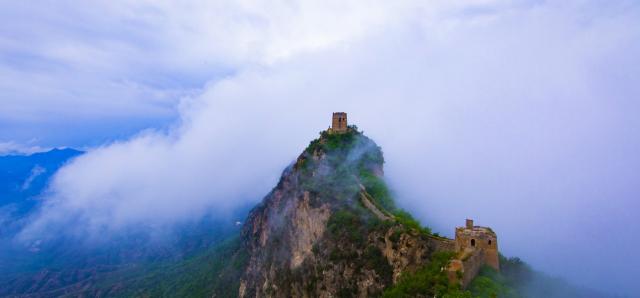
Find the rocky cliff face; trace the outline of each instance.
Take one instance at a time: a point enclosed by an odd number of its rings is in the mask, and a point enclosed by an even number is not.
[[[278,184],[257,208],[252,210],[243,228],[242,237],[250,259],[241,279],[239,293],[240,297],[322,297],[351,296],[366,297],[380,295],[385,288],[396,282],[402,272],[412,271],[429,263],[431,255],[438,250],[453,250],[454,243],[428,235],[425,231],[405,225],[401,219],[394,216],[395,208],[383,180],[383,159],[381,150],[375,143],[352,128],[347,134],[333,134],[323,133],[320,138],[312,142],[294,164],[285,170]]]

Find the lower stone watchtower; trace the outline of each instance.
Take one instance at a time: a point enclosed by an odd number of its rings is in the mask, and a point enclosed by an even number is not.
[[[486,264],[499,272],[499,255],[497,241],[497,237],[494,231],[488,227],[474,226],[473,220],[467,219],[464,227],[457,227],[455,231],[455,247],[456,257],[450,261],[448,270],[450,280],[460,283],[464,288],[469,284],[478,273],[481,267]]]
[[[474,227],[473,220],[467,218],[465,227],[457,227],[455,232],[456,250],[460,252],[474,250],[478,251],[483,255],[484,263],[498,271],[499,271],[499,265],[497,237],[494,231],[487,227],[475,226]]]

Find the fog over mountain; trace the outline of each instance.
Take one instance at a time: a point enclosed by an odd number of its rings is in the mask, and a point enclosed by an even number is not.
[[[53,9],[27,4],[3,4],[0,34],[0,142],[11,148],[66,146],[87,147],[88,151],[55,174],[42,210],[32,217],[18,239],[28,242],[56,230],[90,234],[121,231],[136,225],[167,226],[211,213],[222,216],[261,199],[277,181],[280,173],[317,134],[328,126],[331,111],[348,111],[349,119],[384,149],[386,174],[400,204],[440,234],[452,236],[454,227],[468,216],[498,232],[502,253],[523,258],[536,268],[579,284],[629,296],[640,290],[633,279],[640,274],[635,256],[640,225],[634,218],[640,192],[636,177],[640,164],[640,117],[640,5],[631,1],[557,1],[403,2],[393,3],[220,3],[206,7],[196,4],[102,3],[99,8],[65,3]],[[69,8],[69,18],[58,15]],[[83,23],[70,29],[69,22]]]

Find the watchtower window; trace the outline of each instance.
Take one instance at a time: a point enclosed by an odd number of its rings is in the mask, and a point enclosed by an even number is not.
[[[488,240],[488,244],[489,246],[493,243],[492,242],[491,240]]]
[[[475,239],[471,239],[471,246],[475,246]]]

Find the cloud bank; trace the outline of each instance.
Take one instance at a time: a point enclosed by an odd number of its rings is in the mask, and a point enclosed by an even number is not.
[[[46,151],[51,149],[49,148],[44,148],[37,145],[22,144],[11,141],[7,141],[5,142],[0,142],[0,155],[25,155]]]
[[[111,43],[76,37],[104,56],[77,56],[76,47],[60,49],[52,60],[78,67],[85,76],[76,87],[82,90],[120,76],[136,87],[150,77],[143,89],[159,96],[138,95],[107,100],[124,92],[105,87],[79,101],[91,107],[96,105],[119,117],[137,117],[160,105],[176,115],[172,124],[143,131],[130,138],[97,147],[61,170],[55,177],[44,209],[23,232],[23,237],[35,236],[44,229],[73,220],[88,231],[115,231],[135,225],[165,225],[212,213],[223,214],[246,203],[259,201],[277,181],[280,172],[320,130],[327,128],[331,111],[347,111],[351,120],[384,148],[387,173],[400,203],[437,231],[448,235],[466,217],[474,217],[479,224],[492,226],[499,234],[502,252],[529,260],[537,268],[606,290],[638,291],[632,279],[640,274],[633,258],[640,226],[633,218],[640,190],[633,176],[640,167],[637,111],[640,107],[640,67],[640,7],[633,2],[617,1],[601,4],[589,1],[547,2],[434,2],[426,3],[337,3],[219,4],[204,8],[194,5],[105,4],[107,13],[96,16],[93,9],[77,7],[72,17],[89,20],[90,33],[117,40]],[[15,88],[17,97],[50,106],[73,106],[74,99],[21,94],[31,89],[5,82],[1,90]],[[64,84],[30,81],[37,86],[55,86],[67,90]],[[31,78],[32,72],[7,76],[13,78]],[[105,28],[127,33],[127,41]],[[14,109],[31,105],[8,101]],[[167,75],[188,78],[172,80],[164,80]],[[171,85],[177,90],[160,92]],[[121,110],[134,111],[123,116]]]
[[[269,65],[303,52],[311,52],[343,43],[391,21],[406,5],[369,5],[364,2],[322,1],[291,2],[287,1],[168,1],[160,2],[138,1],[100,1],[92,3],[47,1],[36,4],[30,3],[4,4],[0,13],[0,85],[2,106],[0,110],[0,138],[26,144],[37,134],[39,143],[48,147],[97,145],[115,139],[121,139],[143,129],[168,126],[179,117],[175,109],[181,98],[199,93],[207,82],[219,80],[255,65]]]

